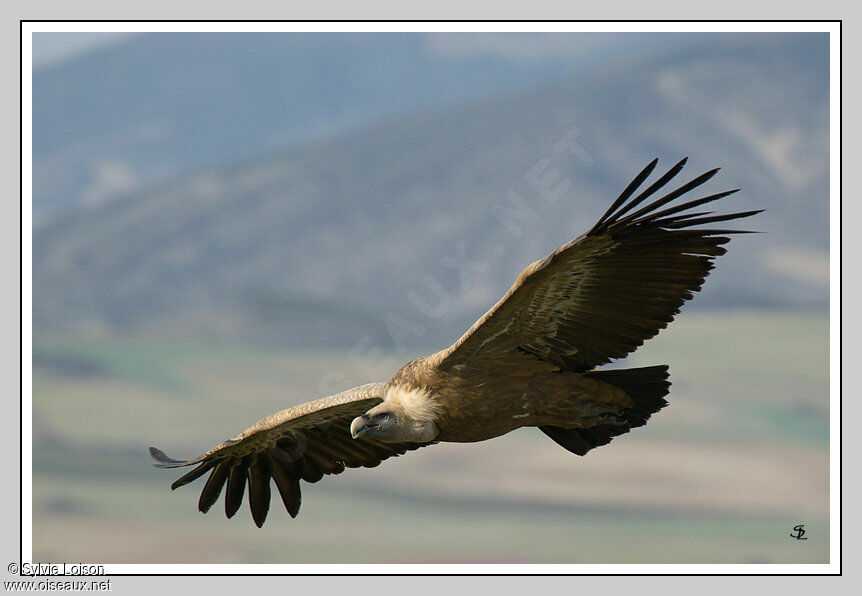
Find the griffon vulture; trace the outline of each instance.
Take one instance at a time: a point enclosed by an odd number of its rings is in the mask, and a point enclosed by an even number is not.
[[[738,188],[671,206],[671,202],[706,182],[719,170],[711,170],[650,203],[641,205],[676,176],[684,166],[685,159],[631,199],[656,166],[657,159],[644,168],[589,231],[524,269],[506,295],[449,348],[406,364],[386,382],[369,384],[277,412],[197,458],[187,461],[174,460],[152,446],[149,451],[161,469],[198,465],[171,485],[174,490],[210,472],[199,498],[198,510],[206,514],[225,488],[225,513],[230,518],[239,510],[246,487],[253,520],[260,528],[268,515],[272,479],[289,514],[295,518],[301,505],[300,480],[315,483],[325,475],[341,473],[345,467],[375,467],[385,459],[438,442],[476,442],[498,437],[520,427],[536,427],[568,451],[581,455],[646,422],[651,415],[665,406],[669,385],[667,365],[618,370],[595,370],[599,366],[627,355],[666,326],[700,287],[735,230],[696,227],[755,215],[759,210],[716,215],[691,210],[730,195]]]

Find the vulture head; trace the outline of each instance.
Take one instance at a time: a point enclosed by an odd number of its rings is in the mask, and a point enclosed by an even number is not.
[[[355,439],[361,437],[391,443],[422,443],[432,441],[439,433],[439,428],[436,423],[437,413],[436,408],[425,392],[415,391],[403,391],[396,389],[387,393],[384,401],[353,420],[350,427],[351,436]]]

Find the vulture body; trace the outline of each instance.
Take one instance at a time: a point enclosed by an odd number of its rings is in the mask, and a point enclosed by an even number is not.
[[[673,201],[709,180],[718,170],[712,170],[657,199],[645,202],[680,172],[685,159],[635,196],[657,164],[656,159],[641,171],[590,230],[524,270],[509,291],[451,347],[403,366],[388,382],[368,384],[276,413],[190,462],[172,459],[154,447],[149,448],[158,468],[197,466],[172,484],[173,490],[209,473],[199,500],[199,510],[205,514],[225,491],[225,512],[230,518],[239,510],[246,488],[252,517],[259,528],[266,520],[273,482],[289,514],[296,517],[301,503],[300,480],[317,483],[324,475],[341,473],[345,467],[374,467],[384,460],[435,442],[474,442],[490,439],[524,426],[536,427],[564,448],[580,456],[645,422],[664,405],[669,386],[667,365],[633,369],[595,370],[599,366],[627,355],[670,323],[683,303],[698,291],[731,234],[745,232],[701,226],[752,216],[760,211],[728,213],[692,212],[693,208],[724,198],[739,189],[724,192],[670,206]]]

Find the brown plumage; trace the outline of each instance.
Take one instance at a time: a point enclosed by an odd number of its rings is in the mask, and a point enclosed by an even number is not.
[[[289,514],[295,518],[301,505],[300,480],[317,483],[324,475],[341,473],[345,467],[374,467],[384,460],[439,441],[468,442],[487,440],[523,426],[535,426],[568,451],[581,455],[644,423],[665,404],[669,386],[667,365],[633,369],[597,371],[596,367],[627,355],[670,323],[683,303],[699,290],[730,235],[742,231],[694,227],[752,216],[759,210],[718,215],[690,210],[733,194],[735,189],[669,207],[671,202],[710,179],[718,170],[707,172],[659,199],[645,202],[679,173],[685,159],[632,199],[657,164],[655,159],[630,184],[590,230],[524,270],[506,295],[449,348],[406,364],[388,382],[369,384],[278,412],[192,461],[173,460],[152,446],[149,452],[162,468],[198,465],[171,485],[174,490],[210,472],[199,499],[199,510],[206,514],[224,490],[226,516],[233,517],[247,492],[254,523],[262,527],[269,509],[272,480]]]

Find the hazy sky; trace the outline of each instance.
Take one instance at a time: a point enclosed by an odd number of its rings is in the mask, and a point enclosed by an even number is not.
[[[96,48],[116,43],[136,34],[134,33],[104,32],[80,33],[53,33],[34,33],[32,48],[33,67],[38,68],[61,62],[66,59],[84,54]]]
[[[430,33],[425,34],[429,49],[434,53],[455,58],[478,55],[493,55],[517,61],[538,60],[556,55],[587,54],[598,51],[611,51],[615,48],[652,44],[658,39],[680,38],[693,35],[688,33],[668,34],[635,35],[620,33],[582,33],[574,35],[566,33],[529,34],[505,33],[468,34]],[[97,48],[123,41],[139,33],[101,32],[48,32],[33,34],[33,68],[40,68],[82,55]]]

